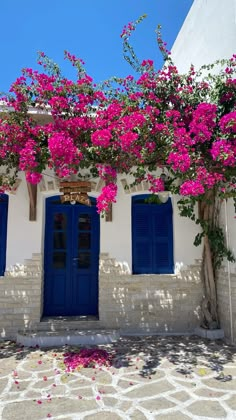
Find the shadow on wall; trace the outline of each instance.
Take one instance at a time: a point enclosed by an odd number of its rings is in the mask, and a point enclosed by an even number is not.
[[[100,320],[105,327],[120,328],[122,333],[153,333],[164,333],[168,334],[179,333],[190,333],[194,331],[194,328],[200,324],[200,304],[203,292],[200,277],[200,266],[192,266],[176,275],[121,275],[113,268],[113,272],[100,274],[100,294],[99,296]]]

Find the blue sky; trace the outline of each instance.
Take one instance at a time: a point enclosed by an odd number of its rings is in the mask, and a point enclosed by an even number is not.
[[[158,51],[155,36],[155,30],[159,22],[162,26],[163,37],[170,49],[194,0],[42,0],[38,1],[30,0],[1,0],[0,14],[1,18],[0,65],[0,91],[8,91],[11,83],[20,75],[21,68],[26,67],[37,68],[37,51],[43,51],[61,66],[64,74],[68,77],[74,78],[74,72],[64,60],[63,53],[66,49],[85,61],[88,74],[97,82],[101,81],[115,75],[123,77],[131,73],[130,66],[123,60],[120,34],[124,25],[145,13],[149,15],[139,27],[132,39],[132,43],[138,56],[142,59],[153,59],[157,68],[161,67],[161,57]]]

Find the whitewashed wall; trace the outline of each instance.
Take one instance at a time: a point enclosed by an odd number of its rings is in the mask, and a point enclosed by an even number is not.
[[[226,230],[226,234],[228,242],[228,244],[230,248],[233,252],[236,257],[236,212],[234,207],[233,200],[229,200],[226,205],[224,217],[225,218]],[[230,271],[235,272],[236,274],[236,264],[230,264]]]
[[[45,200],[48,196],[60,194],[57,188],[52,191],[42,192],[38,191],[37,210],[37,221],[33,222],[29,222],[29,198],[26,183],[22,175],[22,181],[16,194],[9,196],[8,226],[7,249],[7,258],[6,265],[8,269],[12,265],[23,263],[25,259],[30,259],[33,253],[43,253],[44,222],[45,224],[44,213]],[[100,244],[101,252],[109,252],[110,256],[114,258],[126,267],[127,271],[131,271],[132,258],[131,253],[132,246],[131,237],[131,206],[132,196],[138,194],[137,192],[131,193],[125,192],[120,181],[119,184],[117,202],[113,206],[113,218],[112,222],[106,222],[101,217],[101,242]],[[193,264],[195,259],[201,258],[201,247],[193,247],[194,238],[197,232],[197,227],[191,220],[179,216],[177,205],[177,196],[172,197],[173,213],[174,239],[174,260],[176,269]],[[229,245],[236,254],[236,222],[233,201],[227,203],[226,215],[224,206],[223,205],[222,218],[223,224],[227,220]],[[231,264],[232,270],[235,271],[235,265]],[[97,197],[98,193],[93,192],[92,195]],[[139,193],[149,193],[144,190]],[[44,177],[46,180],[51,178]]]
[[[180,72],[187,72],[192,62],[198,68],[204,64],[208,64],[213,62],[218,59],[229,58],[236,53],[236,0],[195,0],[190,10],[180,31],[172,48],[172,57]]]
[[[22,175],[22,181],[16,194],[9,196],[8,229],[7,250],[7,260],[6,264],[8,269],[12,265],[23,263],[25,259],[30,259],[33,253],[43,253],[44,220],[44,209],[46,197],[59,194],[58,190],[42,192],[38,191],[37,210],[37,222],[29,222],[29,198],[26,183]],[[132,195],[137,195],[137,193],[129,193],[125,192],[120,181],[119,183],[117,202],[113,206],[113,218],[112,222],[107,222],[101,218],[101,237],[100,248],[101,252],[109,252],[110,256],[122,263],[127,272],[131,272],[132,257],[131,252],[132,245],[131,240],[131,209]],[[193,241],[197,230],[194,224],[189,220],[178,215],[177,204],[177,197],[172,197],[173,210],[174,240],[174,259],[176,267],[180,268],[194,263],[194,260],[201,257],[201,249],[193,246]],[[94,192],[91,195],[95,196],[99,194]],[[145,190],[139,193],[148,193]],[[51,178],[44,177],[46,180]]]
[[[26,182],[23,174],[19,174],[22,180],[20,186],[15,194],[9,194],[8,220],[7,235],[7,250],[6,267],[8,268],[12,265],[24,263],[24,259],[32,258],[31,257],[33,253],[41,253],[42,223],[42,198],[41,194],[38,194],[37,212],[37,222],[29,222],[29,197]]]

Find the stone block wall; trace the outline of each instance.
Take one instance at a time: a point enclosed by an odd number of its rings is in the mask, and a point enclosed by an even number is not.
[[[6,272],[4,277],[0,277],[0,338],[15,338],[17,331],[31,329],[40,321],[41,313],[42,278],[41,256],[37,254],[33,254],[32,260],[27,260],[24,265],[20,265],[13,267]]]
[[[107,254],[101,254],[100,261],[99,290],[99,327],[120,329],[121,333],[169,333],[191,333],[199,325],[200,309],[200,303],[202,296],[202,288],[200,278],[200,265],[194,265],[176,275],[131,275],[127,267],[119,263]],[[0,338],[15,338],[18,331],[23,330],[28,331],[40,329],[40,321],[42,313],[43,297],[42,267],[40,254],[34,254],[31,260],[27,260],[24,265],[14,267],[5,273],[5,277],[0,277]]]
[[[236,273],[232,273],[231,272],[229,276],[227,269],[226,271],[221,270],[218,277],[217,282],[217,291],[219,307],[219,315],[221,324],[221,328],[223,328],[225,334],[225,338],[229,341],[232,341],[232,337],[233,339],[233,343],[236,344]],[[232,309],[232,333],[231,330],[231,326],[230,305]],[[231,284],[231,291],[229,285],[229,281]],[[233,337],[231,336],[233,331]]]
[[[188,333],[193,332],[195,327],[200,325],[200,304],[202,297],[202,287],[200,279],[200,265],[192,266],[176,275],[131,275],[127,273],[126,268],[121,265],[107,255],[103,253],[100,262],[99,305],[99,316],[101,323],[104,327],[115,328],[120,328],[122,333]]]

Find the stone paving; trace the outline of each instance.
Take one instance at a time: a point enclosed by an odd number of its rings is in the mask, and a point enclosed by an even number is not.
[[[232,420],[236,419],[236,349],[220,341],[212,342],[194,337],[126,337],[113,344],[98,346],[113,355],[111,367],[103,366],[99,368],[83,368],[70,372],[66,372],[63,353],[70,351],[79,351],[79,347],[54,349],[45,349],[21,347],[13,342],[0,342],[0,420],[39,420],[51,418],[60,420],[79,419],[91,420],[146,419],[154,420],[223,419]]]

